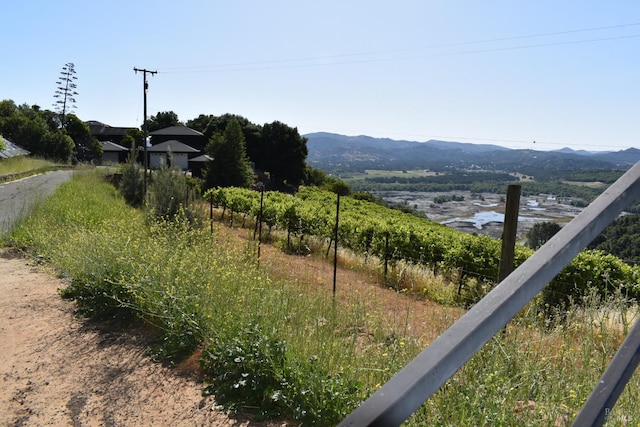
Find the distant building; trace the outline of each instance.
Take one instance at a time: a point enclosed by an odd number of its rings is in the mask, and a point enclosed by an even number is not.
[[[0,159],[4,159],[19,156],[25,156],[30,154],[30,152],[17,145],[5,138],[0,136],[5,145],[5,149],[0,151]]]
[[[86,123],[88,126],[92,136],[93,136],[99,141],[108,141],[117,144],[121,144],[123,138],[127,132],[132,129],[136,129],[138,128],[124,127],[113,127],[98,121],[87,121]]]
[[[178,166],[184,170],[189,170],[189,157],[195,157],[200,151],[192,147],[177,140],[168,140],[147,148],[149,156],[149,167],[159,167],[163,164],[166,164],[170,166]],[[169,159],[169,152],[172,156],[172,165]]]
[[[165,141],[176,140],[200,151],[204,151],[206,143],[204,135],[200,132],[185,126],[172,126],[149,133],[152,145],[156,145]]]
[[[207,163],[213,160],[211,156],[204,154],[199,156],[192,158],[188,160],[189,169],[192,173],[192,176],[196,177],[200,177],[204,178],[205,167]]]
[[[103,155],[101,161],[103,163],[122,163],[126,162],[129,153],[129,149],[111,141],[100,141],[103,151]]]

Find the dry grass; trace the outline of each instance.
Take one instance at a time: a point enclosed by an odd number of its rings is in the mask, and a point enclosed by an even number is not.
[[[390,330],[404,330],[407,334],[425,346],[438,336],[466,311],[461,308],[444,306],[425,298],[425,289],[441,286],[454,287],[427,271],[420,277],[417,269],[397,269],[393,273],[401,278],[404,286],[412,282],[415,292],[405,290],[398,292],[394,288],[383,285],[384,279],[373,259],[365,260],[346,251],[339,251],[336,281],[336,299],[343,304],[361,306],[369,316],[378,316],[384,320]],[[267,270],[274,279],[292,282],[308,291],[333,293],[333,272],[332,253],[327,260],[323,251],[310,255],[291,255],[285,253],[275,245],[262,243],[261,248],[260,266]],[[253,234],[253,229],[230,228],[217,221],[213,227],[219,227],[221,242],[239,246],[247,245]]]

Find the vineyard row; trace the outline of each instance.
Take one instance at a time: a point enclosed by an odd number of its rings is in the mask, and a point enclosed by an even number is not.
[[[497,281],[501,247],[500,241],[487,236],[466,234],[431,221],[369,202],[349,197],[341,197],[338,230],[338,245],[364,256],[374,256],[386,262],[404,261],[421,265],[442,272],[459,272],[461,283],[472,277],[492,285]],[[234,214],[239,214],[261,220],[270,232],[275,228],[285,231],[290,236],[315,236],[333,243],[336,218],[336,194],[311,187],[303,189],[294,196],[277,192],[265,192],[261,209],[261,193],[253,190],[232,187],[209,190],[204,196],[212,205]],[[616,257],[600,251],[584,250],[544,289],[543,303],[554,305],[567,303],[570,295],[577,301],[594,286],[602,296],[618,291],[636,300],[640,293],[640,266],[632,267]],[[516,268],[534,252],[529,248],[517,245],[515,253]]]

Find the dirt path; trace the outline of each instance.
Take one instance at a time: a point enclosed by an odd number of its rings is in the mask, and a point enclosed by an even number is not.
[[[142,331],[110,331],[74,318],[72,312],[73,304],[60,298],[55,290],[64,284],[39,267],[31,265],[23,258],[7,249],[0,249],[0,425],[6,426],[245,426],[258,424],[230,418],[216,410],[214,399],[201,397],[202,386],[193,378],[179,376],[176,372],[151,361],[146,354],[148,339]]]

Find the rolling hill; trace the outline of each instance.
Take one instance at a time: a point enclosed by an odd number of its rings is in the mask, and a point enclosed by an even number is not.
[[[307,139],[308,154],[307,161],[314,167],[332,172],[361,171],[368,169],[406,170],[417,169],[445,170],[449,168],[498,170],[535,175],[538,171],[598,169],[626,169],[640,160],[640,150],[633,148],[617,152],[598,152],[576,151],[566,148],[556,151],[544,151],[512,149],[490,144],[477,144],[432,140],[421,142],[362,136],[350,136],[321,132],[304,135]]]

